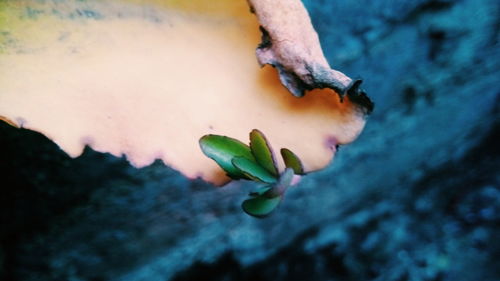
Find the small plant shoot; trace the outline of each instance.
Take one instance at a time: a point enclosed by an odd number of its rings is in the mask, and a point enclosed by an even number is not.
[[[300,158],[290,150],[286,148],[282,148],[280,152],[286,167],[285,170],[280,173],[273,150],[263,133],[256,129],[250,132],[250,144],[247,145],[240,141],[226,136],[216,135],[205,135],[199,141],[202,152],[208,157],[214,160],[226,173],[231,178],[235,180],[241,179],[254,181],[260,184],[265,184],[249,194],[250,198],[243,202],[242,207],[245,212],[250,215],[259,218],[265,217],[272,213],[279,205],[287,189],[292,185],[293,181],[294,175],[305,175],[304,169]]]

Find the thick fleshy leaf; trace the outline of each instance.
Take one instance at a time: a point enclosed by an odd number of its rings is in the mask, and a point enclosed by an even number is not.
[[[281,200],[281,197],[268,198],[261,196],[253,198],[244,201],[242,205],[243,210],[248,214],[255,217],[262,218],[270,214],[279,204]]]
[[[272,148],[264,135],[261,131],[255,129],[250,132],[250,147],[253,154],[258,163],[273,175],[277,176],[279,173]]]
[[[204,135],[199,141],[200,146],[204,154],[215,161],[228,175],[230,177],[234,179],[245,178],[249,178],[237,168],[233,166],[232,159],[236,157],[241,157],[250,161],[255,161],[255,160],[250,150],[249,146],[235,139],[226,136],[214,135]]]
[[[268,183],[273,183],[277,182],[277,178],[271,174],[265,169],[261,166],[255,162],[244,157],[234,157],[232,161],[233,166],[237,168],[247,177],[253,180]]]
[[[286,148],[282,148],[280,151],[284,161],[287,168],[292,168],[295,174],[299,175],[303,175],[305,174],[303,166],[301,161],[295,153],[294,153],[290,150]]]

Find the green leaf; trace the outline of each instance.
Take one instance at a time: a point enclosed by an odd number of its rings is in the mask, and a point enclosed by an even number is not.
[[[277,182],[277,178],[271,174],[265,169],[261,166],[255,162],[243,157],[234,157],[232,161],[233,166],[239,169],[246,176],[253,180],[268,183],[273,183]]]
[[[298,156],[288,149],[283,147],[280,151],[281,154],[285,163],[286,168],[292,168],[295,174],[299,175],[303,175],[305,174],[303,166],[301,161],[298,157]]]
[[[250,147],[253,154],[258,164],[265,168],[269,172],[277,177],[279,175],[273,151],[263,133],[256,129],[253,129],[250,134]]]
[[[214,160],[228,175],[230,177],[234,179],[244,178],[248,178],[247,176],[232,164],[232,159],[236,157],[242,157],[255,162],[255,159],[251,151],[249,146],[235,139],[229,137],[217,135],[204,135],[199,141],[201,149],[206,156]]]
[[[261,196],[253,198],[244,201],[242,205],[243,210],[248,214],[255,217],[262,218],[270,214],[279,204],[281,200],[281,197],[268,198]]]

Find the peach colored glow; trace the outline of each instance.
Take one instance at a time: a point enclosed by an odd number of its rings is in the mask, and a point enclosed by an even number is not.
[[[280,84],[275,70],[269,67],[260,68],[255,57],[255,49],[260,39],[256,18],[250,13],[245,0],[220,1],[225,5],[208,5],[213,1],[201,0],[200,5],[182,4],[197,1],[151,1],[148,5],[141,1],[46,1],[41,3],[34,1],[7,1],[0,5],[0,31],[8,32],[13,41],[0,40],[0,119],[9,120],[16,125],[42,132],[73,157],[79,156],[86,144],[98,151],[110,153],[117,156],[125,155],[133,165],[140,167],[150,164],[158,158],[190,178],[200,177],[218,185],[228,180],[214,162],[203,155],[198,144],[199,138],[206,134],[222,134],[247,142],[249,133],[254,127],[264,132],[277,152],[281,147],[289,148],[302,158],[307,171],[320,169],[329,163],[334,153],[330,146],[332,138],[342,144],[352,141],[360,132],[364,124],[363,117],[348,100],[341,104],[336,94],[329,90],[316,90],[301,98],[295,98]],[[28,8],[40,12],[34,16],[25,16]],[[203,6],[210,10],[204,14]]]

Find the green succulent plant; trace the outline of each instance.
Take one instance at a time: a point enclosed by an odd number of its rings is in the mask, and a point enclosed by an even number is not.
[[[280,152],[286,166],[285,170],[280,173],[273,150],[263,133],[256,129],[250,132],[250,144],[248,145],[238,140],[226,136],[216,135],[205,135],[199,141],[201,149],[206,156],[214,160],[226,173],[231,178],[237,180],[241,179],[254,181],[262,185],[253,192],[249,194],[250,198],[246,200],[242,203],[242,207],[245,212],[252,216],[261,218],[268,215],[278,207],[287,189],[292,183],[294,175],[305,175],[304,169],[301,161],[297,155],[287,148],[282,148]]]

